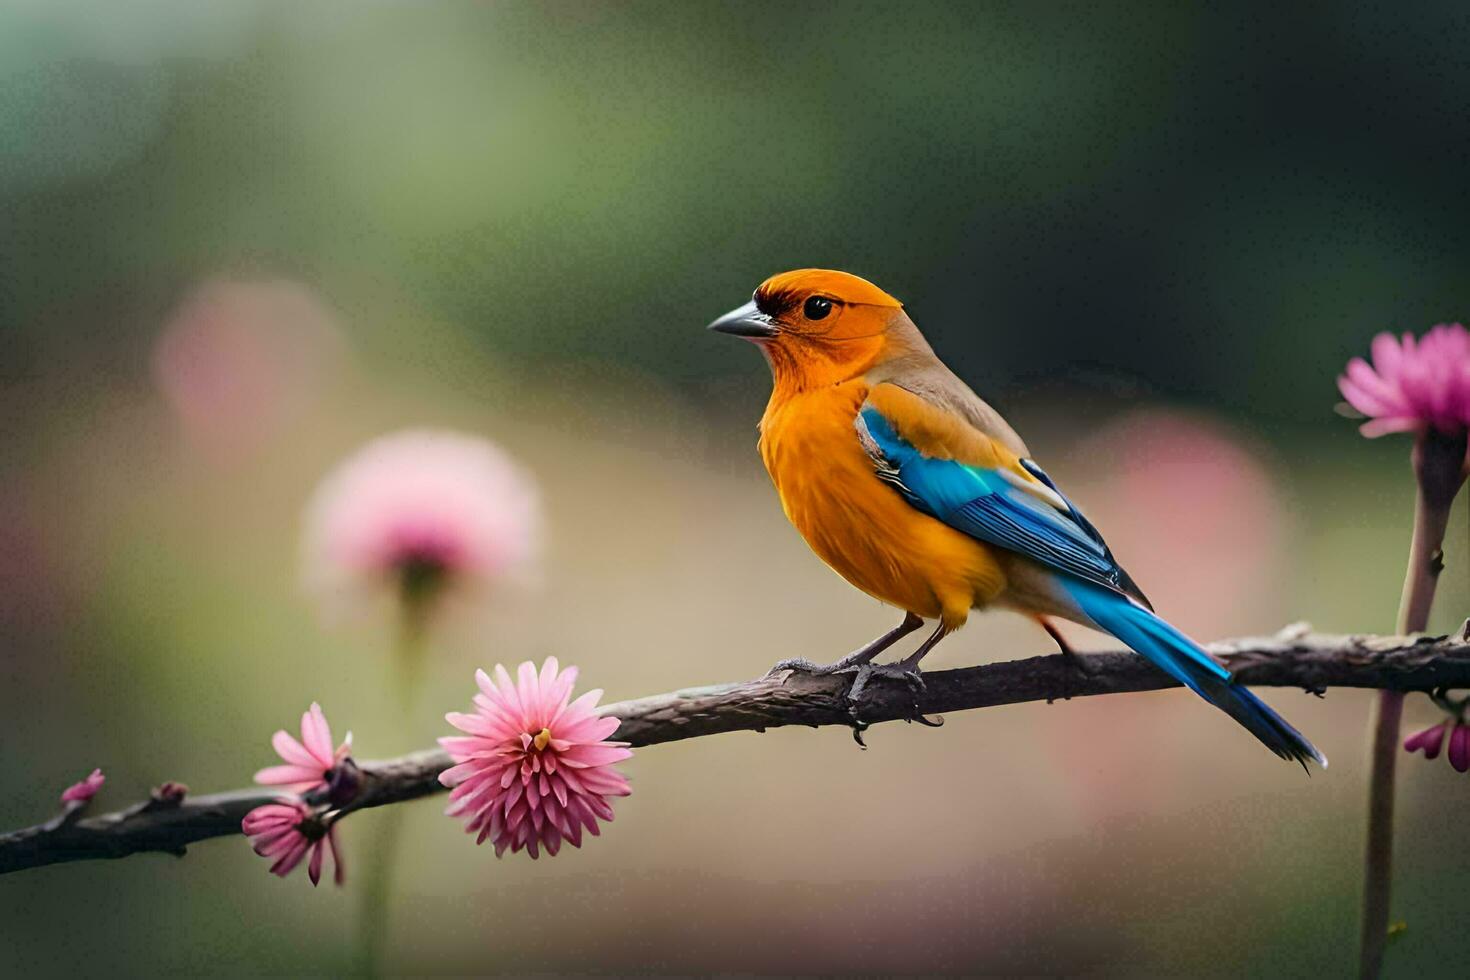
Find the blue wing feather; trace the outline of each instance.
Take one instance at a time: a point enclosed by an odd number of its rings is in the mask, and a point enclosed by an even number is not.
[[[878,409],[868,405],[860,414],[870,454],[876,450],[879,476],[896,486],[912,505],[972,537],[1017,552],[1050,567],[1123,593],[1130,582],[1093,526],[1055,488],[1037,465],[1028,460],[1022,463],[1069,507],[1065,514],[1023,490],[997,470],[928,457],[902,438]]]

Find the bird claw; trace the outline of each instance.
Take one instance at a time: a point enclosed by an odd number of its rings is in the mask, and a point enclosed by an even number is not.
[[[845,696],[854,741],[862,748],[867,749],[863,734],[870,725],[861,716],[861,708],[873,677],[904,681],[915,696],[927,690],[925,683],[916,664],[906,660],[876,665],[869,660],[850,656],[831,664],[819,665],[802,658],[785,659],[772,666],[767,676],[772,676],[783,671],[800,672],[816,676],[853,675],[853,681]],[[914,721],[929,727],[939,727],[943,721],[933,721],[923,716],[915,703],[913,713],[907,720]]]
[[[871,655],[860,650],[830,664],[821,665],[804,658],[790,658],[781,660],[772,666],[766,676],[772,676],[782,671],[800,672],[816,676],[826,676],[858,672],[864,667],[870,665]]]
[[[788,658],[777,662],[770,668],[765,676],[772,677],[784,671],[805,673],[819,676],[831,673],[841,662],[828,665],[820,665],[810,660],[803,658]]]
[[[860,701],[872,678],[876,676],[905,682],[915,694],[922,693],[926,688],[918,668],[902,662],[883,664],[861,664],[856,667],[854,683],[847,693],[847,700],[855,706]]]

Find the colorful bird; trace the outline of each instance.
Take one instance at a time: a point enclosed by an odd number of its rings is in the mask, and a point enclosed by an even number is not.
[[[1110,633],[1240,723],[1281,758],[1328,765],[1320,752],[1199,645],[1155,614],[1141,590],[1115,559],[1099,532],[1033,460],[1018,434],[939,360],[899,301],[866,280],[840,271],[804,269],[773,276],[758,287],[752,301],[713,321],[709,329],[754,341],[765,355],[773,375],[773,391],[760,425],[759,450],[788,517],[819,557],[857,588],[906,612],[903,623],[831,665],[785,660],[779,667],[856,675],[850,696],[858,698],[873,674],[916,680],[920,661],[940,640],[964,624],[972,609],[1007,608],[1037,620],[1070,655],[1050,619],[1062,618]],[[873,664],[877,656],[929,619],[939,623],[913,654],[893,664]]]

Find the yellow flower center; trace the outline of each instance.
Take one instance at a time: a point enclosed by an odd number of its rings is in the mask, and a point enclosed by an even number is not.
[[[533,738],[533,745],[538,751],[544,750],[549,743],[552,737],[548,728],[544,728]]]

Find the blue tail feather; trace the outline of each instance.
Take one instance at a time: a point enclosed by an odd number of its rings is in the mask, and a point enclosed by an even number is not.
[[[1327,759],[1302,735],[1248,689],[1235,683],[1228,670],[1186,635],[1132,599],[1098,585],[1070,578],[1064,585],[1083,613],[1099,628],[1111,634],[1190,689],[1231,716],[1280,757],[1304,764],[1309,758],[1325,768]]]

